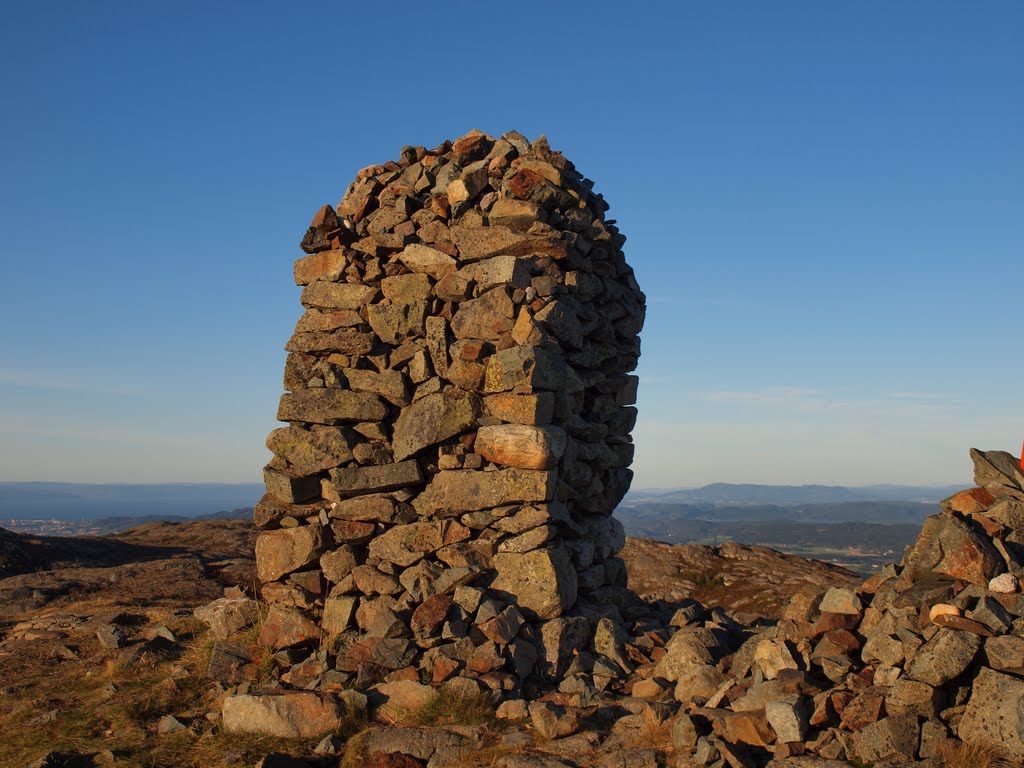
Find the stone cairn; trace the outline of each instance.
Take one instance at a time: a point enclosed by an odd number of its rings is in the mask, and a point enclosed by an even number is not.
[[[336,208],[326,205],[317,212],[300,246],[307,253],[293,268],[305,310],[290,338],[278,419],[288,423],[266,439],[274,456],[264,471],[267,493],[255,507],[257,572],[268,611],[259,640],[290,667],[281,677],[282,687],[326,692],[398,682],[439,685],[457,680],[471,690],[518,693],[562,678],[574,654],[593,639],[590,623],[563,617],[595,611],[624,592],[623,529],[611,514],[630,485],[636,375],[645,300],[622,253],[624,238],[605,214],[609,206],[582,175],[542,137],[531,143],[514,131],[496,139],[477,131],[436,148],[404,147],[399,160],[362,169]]]

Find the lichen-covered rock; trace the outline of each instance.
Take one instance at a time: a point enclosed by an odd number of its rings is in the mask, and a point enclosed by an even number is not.
[[[318,523],[312,525],[300,526],[260,532],[256,542],[256,562],[257,574],[262,581],[270,582],[315,562],[324,551],[325,539],[323,526]]]
[[[225,732],[261,734],[284,738],[315,738],[335,729],[339,726],[344,710],[343,705],[332,697],[309,693],[292,693],[285,695],[240,695],[228,696],[224,701],[222,711],[222,721]]]
[[[958,737],[968,743],[998,745],[1016,760],[1024,760],[1024,680],[983,667],[973,682],[967,707],[957,729]]]
[[[541,549],[521,554],[509,553],[497,553],[492,561],[496,576],[490,587],[496,593],[508,595],[521,610],[528,615],[542,619],[550,619],[558,617],[575,603],[577,596],[577,575],[569,557],[562,547],[550,549]]]

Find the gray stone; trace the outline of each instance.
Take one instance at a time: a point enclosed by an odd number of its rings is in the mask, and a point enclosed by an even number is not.
[[[451,330],[457,339],[478,339],[497,342],[512,331],[514,323],[514,305],[509,295],[509,289],[505,286],[499,286],[488,291],[478,298],[460,303],[459,308],[451,322]]]
[[[280,421],[290,421],[329,425],[343,422],[378,421],[383,420],[387,414],[387,407],[376,395],[334,388],[319,387],[298,390],[281,396],[277,417]]]
[[[941,701],[941,694],[937,689],[923,682],[906,678],[902,678],[895,681],[886,693],[885,700],[886,712],[890,715],[905,715],[909,714],[930,717],[934,716]]]
[[[322,491],[324,497],[334,501],[340,501],[348,497],[368,493],[378,493],[384,491],[395,490],[422,482],[422,474],[416,461],[403,461],[392,464],[340,468],[329,470],[330,479],[322,482]]]
[[[223,639],[228,637],[251,626],[257,619],[259,615],[258,605],[255,601],[245,597],[233,598],[224,597],[213,601],[194,610],[193,615],[208,626],[213,637]]]
[[[368,321],[375,334],[385,343],[396,345],[400,344],[407,338],[413,336],[423,336],[425,332],[425,322],[428,305],[426,301],[414,301],[406,304],[372,304],[368,306]]]
[[[863,607],[860,599],[853,590],[837,587],[832,587],[825,594],[818,609],[822,612],[859,615],[862,611]]]
[[[402,460],[427,447],[459,434],[475,426],[481,412],[480,399],[475,394],[456,390],[425,396],[402,410],[395,424],[392,446],[396,460]]]
[[[997,670],[1017,675],[1024,675],[1024,638],[1014,635],[1004,635],[995,637],[986,638],[984,642],[984,657],[987,665]]]
[[[559,679],[563,677],[570,665],[575,659],[579,649],[585,647],[590,640],[591,630],[590,622],[582,616],[556,618],[541,625],[541,642],[543,653],[541,673],[550,679]]]
[[[339,466],[352,459],[351,442],[343,430],[335,427],[314,426],[311,430],[295,426],[289,426],[277,429],[271,432],[266,441],[267,448],[277,455],[283,458],[300,473],[309,475]]]
[[[792,694],[767,702],[765,706],[765,715],[769,724],[776,733],[778,741],[788,743],[803,741],[809,726],[809,714],[806,699],[798,694]]]
[[[95,634],[102,647],[109,650],[114,650],[122,648],[127,645],[127,640],[126,636],[121,628],[115,625],[109,624],[102,624],[96,630]]]
[[[304,306],[322,309],[343,309],[356,310],[370,301],[377,293],[376,287],[354,284],[316,281],[306,285],[302,292],[301,301]]]
[[[666,652],[654,669],[653,675],[672,682],[677,682],[684,672],[690,668],[713,663],[715,659],[712,650],[721,646],[720,638],[713,630],[693,627],[684,627],[675,632],[665,647]]]
[[[917,717],[912,715],[887,717],[870,724],[853,734],[852,741],[857,756],[865,762],[874,763],[884,760],[904,760],[913,761],[916,756],[920,738],[920,728]]]
[[[375,394],[387,400],[395,406],[407,406],[410,401],[410,395],[406,378],[400,371],[388,370],[379,373],[371,371],[346,368],[344,372],[349,388],[357,392],[365,392]]]
[[[551,619],[560,615],[575,603],[577,595],[577,574],[564,548],[560,547],[552,549],[542,549],[522,554],[504,553],[496,554],[492,562],[496,577],[490,588],[496,592],[509,594],[525,615],[542,619]]]
[[[1024,680],[982,667],[973,682],[970,699],[957,729],[957,735],[965,742],[1002,747],[1016,760],[1024,760]]]
[[[519,387],[568,393],[579,392],[584,387],[578,376],[564,360],[541,348],[525,346],[516,346],[498,352],[489,358],[485,374],[484,392],[489,394],[509,391]]]
[[[980,451],[971,447],[970,454],[974,464],[974,476],[976,484],[985,488],[997,499],[1005,496],[1024,501],[1024,476],[1019,459],[1006,452],[1000,451]]]
[[[444,523],[439,522],[417,522],[393,527],[373,539],[369,546],[369,556],[405,567],[412,565],[422,559],[424,555],[440,549],[444,542]]]
[[[906,669],[907,676],[935,687],[943,685],[962,674],[974,659],[981,645],[982,638],[972,633],[948,629],[941,629],[925,645],[920,648]]]
[[[547,501],[553,499],[557,486],[557,473],[553,470],[526,470],[515,467],[491,472],[480,472],[472,470],[458,470],[442,471],[436,474],[426,488],[412,503],[420,516],[431,516],[443,512],[466,512],[492,508],[515,503]]]
[[[576,733],[579,729],[579,719],[575,712],[553,704],[542,702],[533,702],[528,707],[532,725],[540,737],[548,740],[562,738]]]

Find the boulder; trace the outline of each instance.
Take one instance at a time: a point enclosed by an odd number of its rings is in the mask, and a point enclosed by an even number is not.
[[[927,579],[937,572],[984,587],[1003,569],[1003,561],[989,541],[977,533],[962,519],[946,512],[927,518],[915,544],[906,560],[904,575],[915,581]]]
[[[577,574],[564,548],[557,547],[552,549],[540,549],[525,553],[498,553],[491,561],[497,576],[490,586],[493,591],[506,594],[526,616],[549,620],[560,615],[575,603],[577,596]]]
[[[345,708],[333,697],[310,693],[290,693],[282,695],[240,695],[228,696],[224,701],[222,709],[222,724],[225,732],[254,734],[284,738],[316,738],[339,727]]]
[[[224,597],[213,601],[194,610],[193,615],[208,626],[213,637],[220,639],[226,638],[247,628],[257,621],[259,614],[258,602],[245,597],[233,598]]]
[[[499,465],[531,469],[548,469],[554,467],[565,452],[567,438],[563,429],[552,426],[541,427],[516,424],[504,424],[482,427],[478,430],[474,450],[487,460]]]
[[[959,738],[968,743],[997,745],[1007,751],[1011,757],[1019,761],[1024,761],[1024,680],[983,667],[972,683],[970,699],[957,729]]]
[[[920,648],[906,669],[907,677],[935,687],[943,685],[962,674],[974,659],[981,645],[982,639],[978,635],[952,629],[941,629],[925,645]]]
[[[300,569],[318,560],[325,548],[326,542],[323,525],[317,524],[263,531],[257,536],[255,554],[257,574],[260,580],[265,583],[274,581],[289,573]]]

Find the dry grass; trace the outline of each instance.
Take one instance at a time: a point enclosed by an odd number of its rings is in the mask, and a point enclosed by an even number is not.
[[[462,725],[482,725],[493,721],[495,710],[486,693],[460,693],[442,687],[433,698],[416,712],[410,714],[411,723],[420,726],[434,726],[455,724]]]
[[[945,768],[1015,768],[1019,765],[1016,761],[1012,761],[1004,751],[995,745],[959,742],[947,742],[940,751]]]
[[[672,728],[672,721],[658,714],[654,708],[648,707],[642,711],[642,724],[628,746],[654,749],[660,751],[669,751],[673,749]]]
[[[40,653],[14,655],[3,659],[6,685],[17,688],[0,699],[0,766],[24,766],[51,752],[95,754],[110,750],[115,756],[117,765],[129,768],[232,768],[254,764],[270,751],[306,755],[314,744],[309,739],[291,740],[223,733],[218,725],[206,719],[206,712],[219,711],[219,702],[206,673],[213,643],[201,625],[185,619],[173,627],[183,648],[172,659],[145,655],[126,664],[120,652],[105,651],[90,637],[74,641],[81,657],[76,660],[54,660]],[[165,736],[156,735],[156,723],[167,713],[190,725],[190,729]],[[365,727],[365,714],[350,711],[335,734],[344,739]],[[269,653],[261,666],[270,669]]]

